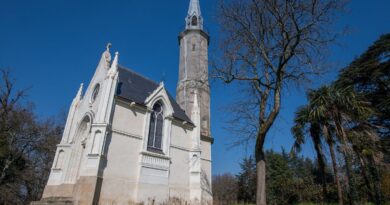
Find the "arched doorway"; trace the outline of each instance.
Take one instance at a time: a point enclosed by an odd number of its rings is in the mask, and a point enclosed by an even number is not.
[[[91,125],[91,119],[87,114],[79,124],[78,128],[73,140],[71,158],[70,157],[69,167],[69,171],[67,175],[67,181],[74,183],[76,182],[79,176],[80,169],[82,165],[82,161],[84,160],[85,150],[85,144],[87,139],[89,138]]]

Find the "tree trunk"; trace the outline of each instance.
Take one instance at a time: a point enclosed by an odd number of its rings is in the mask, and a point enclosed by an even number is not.
[[[257,182],[256,202],[257,205],[266,205],[266,165],[265,156],[263,151],[262,149],[258,155],[257,153],[256,162]]]
[[[374,185],[375,201],[374,201],[376,205],[381,205],[382,203],[381,183],[380,176],[377,166],[375,162],[372,157],[369,157],[368,160],[369,160],[370,172],[373,177]]]
[[[368,194],[370,201],[376,200],[375,199],[375,198],[372,192],[373,192],[373,190],[371,186],[371,180],[370,180],[368,175],[366,171],[367,167],[367,165],[362,157],[358,152],[358,151],[355,150],[356,154],[359,159],[361,167],[361,172],[366,186],[368,190]]]
[[[257,137],[255,150],[256,164],[257,183],[256,196],[256,205],[266,205],[266,162],[263,147],[266,134],[260,132]]]
[[[338,199],[339,205],[343,205],[343,197],[342,190],[338,174],[337,164],[335,155],[333,142],[329,139],[328,142],[330,152],[331,156],[332,163],[333,169],[335,180],[335,182],[337,186],[338,195]]]
[[[354,198],[354,187],[351,187],[354,185],[351,185],[351,166],[349,157],[347,151],[344,150],[346,149],[345,147],[341,149],[343,149],[343,153],[344,157],[346,170],[347,180],[346,179],[347,188],[349,203],[350,205],[354,205],[356,204]]]
[[[323,200],[327,201],[327,190],[325,174],[325,166],[324,155],[322,149],[320,135],[319,133],[320,127],[318,124],[312,124],[310,128],[310,133],[313,141],[317,156],[317,160],[321,177],[322,188]]]
[[[259,129],[256,140],[255,152],[256,160],[257,183],[256,198],[256,205],[266,205],[266,163],[264,151],[263,149],[266,136],[267,133],[274,122],[279,113],[280,109],[281,97],[281,78],[279,76],[275,86],[274,103],[273,108],[268,117],[266,119],[265,116],[266,105],[264,100],[259,109],[260,110],[259,123]]]
[[[351,169],[350,158],[349,154],[347,150],[348,146],[347,141],[347,136],[345,131],[343,127],[342,128],[342,123],[340,113],[336,112],[336,113],[338,113],[333,115],[335,124],[336,126],[336,132],[342,144],[342,152],[344,156],[345,161],[346,173],[347,177],[346,181],[347,191],[348,192],[349,204],[354,205],[356,204],[355,199],[355,189],[354,184],[353,182],[351,186]]]

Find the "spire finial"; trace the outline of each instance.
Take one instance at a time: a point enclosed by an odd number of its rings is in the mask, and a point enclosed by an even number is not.
[[[115,52],[115,56],[110,68],[107,74],[108,77],[114,78],[115,74],[116,75],[118,68],[118,64],[119,52],[117,52],[119,51]]]
[[[190,0],[189,10],[188,11],[188,15],[196,15],[201,16],[201,13],[199,0]]]
[[[110,52],[110,47],[111,49],[112,45],[109,41],[106,46],[106,51],[109,52]]]
[[[199,0],[190,0],[189,8],[188,13],[186,19],[186,29],[198,29],[202,30],[203,28],[203,19],[201,13],[200,5]]]
[[[81,100],[82,96],[83,88],[83,83],[81,83],[78,91],[76,97],[77,100]]]
[[[112,46],[112,44],[111,43],[107,43],[106,47],[106,51],[103,54],[103,56],[105,60],[105,68],[108,69],[111,62],[111,58],[110,49]]]

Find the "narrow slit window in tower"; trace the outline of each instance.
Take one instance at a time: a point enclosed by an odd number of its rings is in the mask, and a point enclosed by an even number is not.
[[[192,27],[193,26],[197,26],[198,24],[198,20],[196,16],[193,16],[191,22]]]

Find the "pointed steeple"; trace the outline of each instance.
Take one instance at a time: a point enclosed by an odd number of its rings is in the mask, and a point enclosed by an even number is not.
[[[190,3],[188,13],[188,15],[193,15],[195,14],[199,16],[201,15],[200,4],[199,5],[199,0],[191,0]]]
[[[83,96],[83,83],[81,83],[77,93],[72,102],[72,106],[71,104],[72,107],[77,107],[78,103],[82,100]]]
[[[188,13],[186,19],[186,29],[196,29],[203,30],[203,19],[201,13],[200,5],[199,0],[190,0],[189,8]]]
[[[78,91],[75,100],[76,98],[79,102],[82,98],[83,86],[83,83],[81,83]]]
[[[115,52],[115,56],[110,68],[107,74],[108,77],[114,78],[115,74],[116,75],[118,68],[118,60],[119,52]]]

